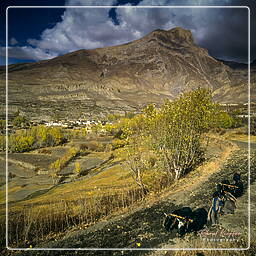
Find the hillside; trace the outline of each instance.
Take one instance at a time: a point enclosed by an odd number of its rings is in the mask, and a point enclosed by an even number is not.
[[[114,112],[138,111],[142,107],[149,103],[162,103],[166,98],[173,99],[182,92],[199,87],[206,87],[212,89],[215,100],[225,103],[247,103],[247,74],[245,70],[234,70],[221,62],[211,57],[206,50],[197,46],[194,41],[190,31],[178,27],[167,31],[163,30],[155,30],[144,37],[126,44],[90,50],[81,50],[48,60],[40,61],[36,63],[15,64],[9,66],[9,112],[20,110],[27,113],[32,119],[46,119],[60,117],[74,119],[83,115],[102,116],[107,113]],[[4,97],[5,70],[0,68],[1,97]],[[254,90],[250,93],[254,96]],[[4,102],[4,98],[0,99]]]
[[[87,228],[83,227],[77,228],[61,234],[39,244],[33,244],[33,247],[56,248],[133,248],[141,249],[146,248],[186,248],[193,246],[200,248],[207,248],[216,247],[216,244],[203,241],[199,234],[188,234],[183,239],[175,237],[175,234],[166,232],[162,227],[163,213],[177,209],[181,207],[188,206],[194,209],[201,207],[208,209],[211,199],[211,195],[215,188],[215,183],[225,179],[231,179],[234,172],[234,166],[239,170],[246,188],[248,179],[248,166],[246,144],[238,150],[236,146],[219,141],[219,146],[223,149],[218,157],[207,162],[197,170],[190,173],[186,178],[182,179],[171,187],[164,193],[154,196],[149,200],[142,201],[130,208],[128,211],[111,218],[106,219]],[[226,241],[217,244],[218,247],[231,248],[246,247],[247,225],[247,215],[248,199],[246,191],[243,196],[238,199],[238,207],[234,215],[227,215],[221,216],[221,227],[225,233],[238,232],[239,236],[238,241]],[[161,251],[154,253],[146,250],[128,251],[103,251],[101,252],[92,250],[90,251],[76,251],[76,255],[173,255],[171,252]],[[60,255],[58,251],[32,251],[28,252],[22,251],[14,255]],[[251,191],[252,201],[255,196],[255,173],[251,173]],[[255,151],[253,151],[251,166],[253,169],[255,165]],[[73,251],[62,251],[61,255],[73,255]],[[255,207],[251,207],[251,215],[255,217]],[[245,251],[244,255],[254,255],[252,251]],[[255,249],[255,240],[253,240],[251,250]],[[179,255],[188,255],[184,252],[175,252]],[[215,251],[211,251],[208,255],[217,255]],[[223,255],[232,255],[233,251],[228,254],[225,250]],[[209,232],[216,232],[215,228],[210,228]],[[253,224],[256,218],[252,218]],[[190,256],[192,252],[188,252]]]

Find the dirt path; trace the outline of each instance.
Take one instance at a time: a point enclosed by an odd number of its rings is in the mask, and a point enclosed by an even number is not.
[[[235,147],[228,147],[223,152],[219,158],[205,164],[189,174],[168,189],[169,191],[164,194],[151,199],[150,201],[146,200],[137,205],[137,208],[128,213],[98,223],[84,230],[76,230],[68,233],[62,238],[55,241],[49,241],[34,247],[61,248],[155,248],[162,248],[166,243],[170,247],[175,246],[174,234],[166,232],[162,227],[163,213],[172,211],[184,206],[188,206],[194,209],[200,207],[204,207],[208,209],[211,199],[211,195],[215,188],[215,183],[226,179],[230,180],[234,172],[239,170],[246,187],[247,185],[247,175],[248,171],[247,164],[247,152],[244,150],[237,150],[234,152]],[[49,251],[23,252],[17,255],[139,255],[148,254],[148,251],[102,251],[92,251],[60,251]],[[252,181],[256,175],[252,172]]]

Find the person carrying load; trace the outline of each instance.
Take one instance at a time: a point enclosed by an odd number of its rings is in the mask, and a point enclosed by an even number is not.
[[[234,186],[232,192],[233,196],[237,197],[235,198],[242,196],[244,189],[243,183],[242,183],[240,174],[239,173],[235,173],[233,176],[234,185],[232,186]]]
[[[212,202],[212,204],[209,210],[208,215],[208,222],[213,226],[219,224],[219,218],[220,208],[220,204],[221,198],[220,200],[218,191],[215,191],[212,196],[213,197]]]

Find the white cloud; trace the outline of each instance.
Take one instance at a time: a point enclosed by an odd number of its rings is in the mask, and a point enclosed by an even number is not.
[[[117,17],[120,24],[118,26],[114,25],[109,15],[110,8],[67,8],[64,13],[61,21],[56,24],[53,28],[44,30],[39,40],[33,39],[27,39],[29,46],[17,47],[9,47],[9,55],[15,58],[20,58],[38,60],[47,59],[80,49],[89,49],[125,43],[141,37],[155,29],[170,29],[176,26],[180,26],[191,30],[196,42],[204,46],[205,39],[210,35],[217,35],[223,29],[218,27],[221,24],[231,27],[236,19],[227,16],[224,10],[216,9],[193,9],[189,8],[185,9],[165,8],[156,9],[150,8],[116,8]],[[183,0],[144,0],[139,3],[140,6],[147,5],[215,5],[219,3],[227,4],[232,0],[195,0],[191,1]],[[112,5],[117,1],[113,0],[96,1],[92,0],[85,1],[83,0],[66,0],[66,6],[97,5]],[[0,55],[3,55],[3,49],[0,49]]]

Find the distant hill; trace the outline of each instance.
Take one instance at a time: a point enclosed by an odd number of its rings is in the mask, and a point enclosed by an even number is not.
[[[214,98],[218,101],[226,103],[242,103],[247,102],[247,74],[245,69],[233,69],[227,63],[217,60],[210,56],[206,50],[197,46],[194,41],[190,31],[178,27],[167,31],[163,30],[155,30],[140,39],[121,45],[90,50],[81,50],[48,60],[31,63],[9,65],[9,110],[14,111],[19,108],[33,118],[47,119],[58,117],[76,118],[82,115],[89,116],[102,116],[111,112],[137,111],[149,103],[161,104],[166,98],[173,99],[183,92],[200,87],[210,88],[213,92]],[[5,69],[1,68],[0,73],[1,84],[4,85],[5,75]],[[0,88],[4,93],[4,86]]]
[[[216,59],[219,61],[223,63],[233,69],[237,69],[244,70],[248,68],[248,64],[246,63],[242,63],[231,61],[227,61],[219,59]],[[250,67],[251,65],[251,68],[255,69],[256,67],[256,58],[253,62],[252,60]]]

